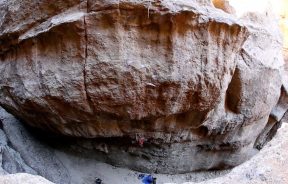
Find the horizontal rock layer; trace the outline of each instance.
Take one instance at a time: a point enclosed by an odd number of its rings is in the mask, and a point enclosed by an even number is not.
[[[288,133],[288,127],[286,123],[280,130],[270,143],[257,155],[250,160],[243,164],[235,168],[228,174],[224,176],[214,179],[202,182],[197,182],[200,184],[228,184],[236,182],[240,184],[261,184],[274,183],[285,184],[288,182],[287,171],[286,169],[288,165],[287,159],[288,155],[286,150],[288,145],[287,137]],[[194,182],[186,182],[185,184],[194,184]]]
[[[100,150],[109,162],[139,170],[161,172],[185,172],[194,170],[231,167],[239,164],[252,156],[255,152],[255,148],[261,148],[275,133],[280,121],[287,109],[285,100],[287,92],[284,80],[283,59],[281,51],[282,46],[279,31],[269,28],[274,23],[267,16],[250,15],[240,20],[213,7],[209,1],[133,1],[125,0],[77,1],[53,2],[44,0],[39,2],[26,1],[4,1],[0,3],[0,14],[4,17],[0,23],[0,41],[4,43],[0,49],[0,71],[2,75],[0,79],[0,105],[17,117],[32,126],[71,136],[91,138],[98,138],[98,143],[90,148]],[[136,144],[139,139],[145,139],[144,148]],[[119,155],[128,160],[119,161]]]
[[[107,184],[118,182],[122,183],[133,184],[137,182],[137,173],[124,169],[114,167],[99,163],[96,159],[100,156],[95,152],[88,151],[87,146],[93,142],[91,138],[88,142],[78,141],[65,141],[47,134],[34,130],[24,126],[12,116],[7,113],[2,109],[0,109],[0,118],[4,128],[0,130],[1,134],[7,137],[5,140],[10,143],[4,146],[2,140],[1,145],[2,152],[0,154],[2,158],[2,162],[0,165],[2,175],[2,170],[8,173],[25,172],[40,175],[56,183],[66,184],[81,183],[93,183],[96,177],[100,177]],[[245,163],[232,169],[232,171],[214,171],[198,172],[182,175],[168,175],[154,174],[158,183],[183,183],[187,184],[198,183],[204,184],[230,183],[239,180],[240,183],[264,183],[262,184],[271,183],[287,184],[287,175],[286,170],[288,162],[286,161],[288,156],[286,151],[287,143],[288,126],[284,123],[271,142],[254,157]],[[0,176],[0,182],[17,183],[25,184],[30,181],[33,183],[39,183],[38,178],[32,175],[27,175],[20,174],[16,175]],[[18,158],[14,155],[6,156],[16,151],[17,149]],[[32,169],[28,169],[26,162]],[[87,145],[82,149],[83,145]],[[23,162],[18,161],[23,160]],[[54,168],[49,167],[54,166]]]

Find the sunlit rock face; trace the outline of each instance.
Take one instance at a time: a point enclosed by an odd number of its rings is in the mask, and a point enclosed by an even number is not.
[[[288,10],[287,12],[288,8],[288,1],[286,0],[282,0],[282,3],[278,6],[280,6],[280,10],[278,10],[280,18],[280,26],[282,33],[283,31],[284,43],[284,48],[287,49],[288,49]]]
[[[288,10],[288,1],[286,0],[282,0],[279,6],[280,6],[278,12],[279,17],[280,21],[280,27],[283,34],[284,44],[284,51],[285,69],[287,74],[288,72]],[[288,86],[288,77],[286,77],[287,84]],[[287,118],[286,120],[288,120]]]
[[[236,15],[239,17],[243,16],[245,13],[250,12],[255,12],[262,13],[273,14],[276,19],[278,19],[281,31],[282,31],[283,37],[283,42],[284,48],[288,48],[288,1],[286,0],[213,0],[216,1],[222,1],[227,3],[225,4],[229,3],[229,6],[233,7]]]
[[[248,16],[252,19],[257,18],[257,16],[251,16],[251,11],[259,15],[265,16],[270,18],[273,22],[277,22],[280,27],[281,35],[283,38],[282,43],[283,41],[283,53],[285,64],[284,62],[285,67],[281,69],[281,76],[283,85],[281,89],[281,96],[279,100],[277,105],[272,112],[272,116],[278,121],[282,118],[287,121],[288,98],[288,11],[287,13],[288,7],[288,0],[240,0],[242,1],[236,0],[212,0],[213,4],[215,7],[220,9],[227,13],[235,15],[239,18],[243,18]],[[269,27],[271,34],[276,33],[278,28],[277,24],[269,22],[265,27]],[[271,62],[271,66],[276,65],[278,63]],[[283,115],[286,113],[286,118],[283,118]],[[279,38],[280,33],[277,33]],[[279,41],[282,39],[278,39]]]
[[[185,172],[204,169],[226,168],[237,165],[248,159],[273,136],[283,115],[283,108],[279,111],[279,104],[283,104],[283,100],[279,100],[284,88],[282,75],[283,71],[282,40],[276,21],[265,14],[248,14],[240,18],[214,7],[210,1],[186,1],[182,0],[146,1],[135,0],[67,1],[15,1],[0,2],[0,38],[1,44],[0,71],[2,75],[0,79],[0,105],[20,119],[32,126],[70,136],[90,138],[97,138],[98,142],[88,148],[100,151],[107,162],[143,171],[168,173]],[[144,140],[143,147],[136,143],[140,140]]]

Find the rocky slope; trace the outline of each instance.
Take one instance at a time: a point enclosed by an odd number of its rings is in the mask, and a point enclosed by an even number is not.
[[[287,108],[287,84],[284,77],[281,36],[275,22],[269,16],[250,14],[240,19],[213,7],[210,1],[165,0],[161,1],[119,0],[86,0],[52,1],[14,0],[12,1],[0,1],[0,37],[1,44],[0,51],[0,105],[27,124],[40,128],[75,137],[96,138],[93,144],[84,145],[86,149],[99,152],[99,158],[113,164],[143,171],[168,173],[185,172],[202,169],[225,168],[237,165],[248,159],[274,135]],[[145,140],[143,148],[136,143],[140,140]]]

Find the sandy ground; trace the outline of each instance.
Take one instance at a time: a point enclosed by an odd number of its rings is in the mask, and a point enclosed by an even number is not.
[[[86,159],[73,155],[67,155],[67,153],[56,151],[56,154],[62,162],[67,169],[69,170],[72,183],[79,184],[90,184],[94,183],[96,176],[102,179],[104,184],[142,184],[137,178],[139,173],[134,171],[128,170],[130,169],[119,168],[103,163],[94,160]],[[163,184],[174,183],[178,184],[187,182],[188,181],[198,182],[201,181],[214,178],[218,176],[223,175],[229,171],[215,171],[213,172],[198,172],[187,174],[168,175],[160,174],[154,174],[153,176],[157,178],[157,184]]]

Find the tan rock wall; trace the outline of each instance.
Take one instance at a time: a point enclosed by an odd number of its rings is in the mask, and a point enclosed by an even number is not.
[[[209,1],[192,1],[180,0],[176,1],[108,0],[95,1],[91,0],[59,2],[57,6],[44,0],[37,2],[42,9],[34,8],[36,1],[0,1],[0,16],[5,17],[0,25],[0,39],[3,43],[0,48],[0,105],[29,125],[62,134],[76,137],[97,138],[104,142],[105,148],[103,153],[109,162],[139,170],[169,173],[184,172],[202,169],[225,168],[237,165],[250,158],[258,148],[265,144],[273,128],[277,126],[284,113],[279,113],[277,104],[281,93],[283,65],[281,38],[277,23],[265,14],[249,14],[240,18],[213,7]],[[146,147],[141,147],[136,143],[141,138],[146,139]],[[284,111],[281,101],[281,112]]]

